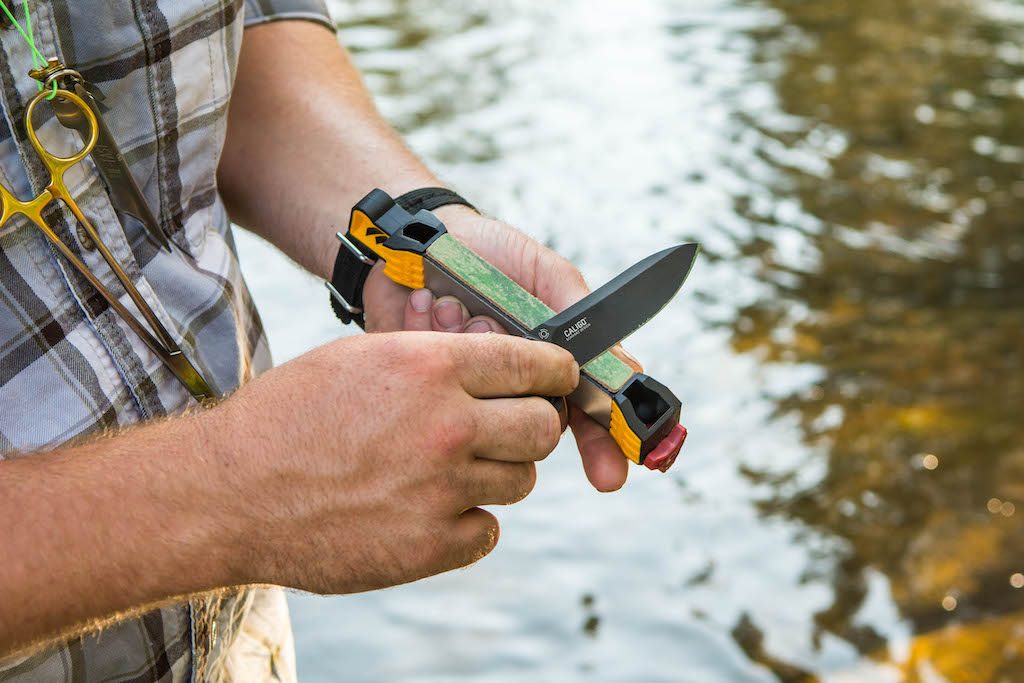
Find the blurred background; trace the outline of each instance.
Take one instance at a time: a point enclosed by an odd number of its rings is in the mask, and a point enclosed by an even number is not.
[[[302,681],[411,682],[909,681],[1024,682],[1024,223],[1024,3],[1005,0],[558,0],[334,0],[341,41],[352,50],[385,114],[441,176],[489,213],[507,219],[574,260],[595,286],[654,250],[682,241],[700,241],[704,251],[681,295],[627,346],[682,398],[690,437],[678,464],[667,476],[634,467],[625,490],[610,496],[589,490],[570,438],[540,467],[537,491],[524,503],[500,512],[503,541],[492,555],[470,569],[384,592],[337,598],[291,595]],[[251,235],[240,235],[242,257],[278,363],[349,332],[332,319],[323,287]]]

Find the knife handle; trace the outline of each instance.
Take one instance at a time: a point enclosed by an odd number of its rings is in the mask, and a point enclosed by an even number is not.
[[[500,322],[510,334],[535,339],[531,332],[555,315],[554,311],[477,254],[450,235],[441,221],[426,209],[412,216],[383,191],[375,189],[353,207],[346,239],[385,262],[384,273],[391,280],[410,289],[429,288],[437,296],[451,295],[460,299],[472,315],[486,315]],[[609,352],[605,352],[582,367],[580,384],[568,400],[608,430],[626,457],[651,469],[666,471],[675,460],[686,436],[686,430],[679,422],[681,407],[679,399],[666,387],[647,375],[634,372],[630,366]]]

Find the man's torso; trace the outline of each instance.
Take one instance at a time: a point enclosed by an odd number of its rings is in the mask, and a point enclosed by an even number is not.
[[[250,21],[291,16],[327,21],[320,0],[60,0],[30,2],[36,44],[43,56],[58,56],[103,92],[103,115],[157,218],[175,245],[171,252],[162,251],[140,227],[122,228],[100,177],[89,161],[78,165],[66,175],[71,193],[153,310],[218,394],[229,393],[270,364],[261,325],[239,270],[227,215],[216,186],[216,171],[225,136],[227,111],[246,15]],[[52,448],[74,439],[178,412],[193,402],[187,392],[96,292],[52,247],[38,228],[19,215],[0,228],[0,459]],[[267,596],[243,591],[161,609],[34,655],[0,662],[0,680],[188,680],[218,671],[253,599],[266,603]],[[50,175],[29,145],[22,122],[26,105],[37,89],[26,73],[33,66],[28,45],[14,28],[0,29],[0,100],[5,116],[0,125],[0,182],[23,200],[39,194]],[[125,294],[99,253],[83,239],[68,210],[49,212],[47,222],[113,293]],[[36,122],[46,149],[65,154],[82,143],[48,113],[38,112]],[[284,603],[278,595],[271,612]]]

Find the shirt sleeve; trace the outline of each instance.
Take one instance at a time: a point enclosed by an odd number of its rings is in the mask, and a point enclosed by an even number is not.
[[[334,31],[335,27],[327,8],[325,0],[244,0],[244,23],[247,27],[278,20],[306,20],[319,23]]]

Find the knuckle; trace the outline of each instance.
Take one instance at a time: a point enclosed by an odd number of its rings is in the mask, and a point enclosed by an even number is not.
[[[446,457],[466,452],[476,440],[478,429],[476,422],[468,411],[463,412],[454,414],[447,419],[439,420],[437,425],[428,438],[435,444],[437,449]]]
[[[549,404],[545,402],[543,409],[543,416],[541,420],[541,428],[537,430],[542,459],[552,452],[559,442],[562,434],[561,420],[557,411]]]
[[[421,352],[414,354],[410,360],[416,366],[424,367],[430,374],[443,378],[447,378],[452,376],[459,364],[454,346],[447,343],[438,343],[436,347],[438,352],[426,354]]]
[[[481,373],[486,372],[496,356],[500,357],[502,353],[501,348],[501,341],[494,335],[468,335],[461,338],[464,348],[464,358],[463,367]]]
[[[467,410],[463,410],[460,415],[456,429],[457,444],[460,451],[469,450],[477,441],[480,436],[481,430],[479,423],[472,411]]]
[[[567,394],[572,392],[578,384],[579,380],[579,368],[573,356],[567,351],[558,348],[559,388],[565,390]]]
[[[509,363],[510,377],[518,394],[527,391],[532,385],[533,379],[536,375],[538,368],[538,362],[536,354],[521,351],[512,351],[509,355]]]
[[[524,402],[523,408],[524,412],[523,417],[518,423],[517,436],[524,449],[532,460],[539,461],[545,459],[554,449],[560,440],[562,431],[560,418],[557,412],[547,399],[536,397],[531,397]]]

